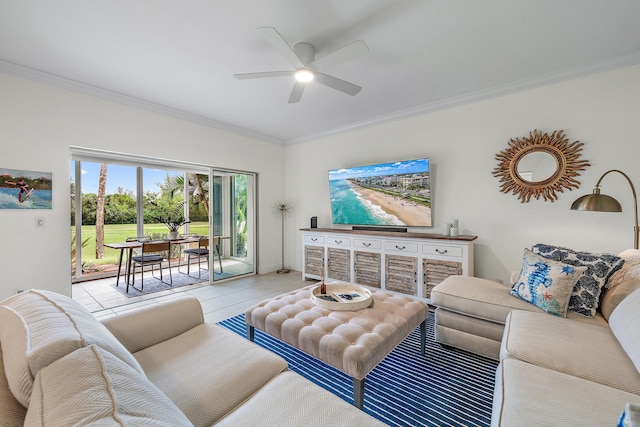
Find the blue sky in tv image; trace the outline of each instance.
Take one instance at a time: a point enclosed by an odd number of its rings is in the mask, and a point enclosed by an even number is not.
[[[334,224],[362,225],[425,226],[432,226],[430,184],[428,159],[419,159],[385,163],[333,170],[329,171],[332,219]]]
[[[429,172],[429,158],[417,159],[393,162],[374,164],[349,168],[329,170],[329,181],[352,178],[378,176]]]

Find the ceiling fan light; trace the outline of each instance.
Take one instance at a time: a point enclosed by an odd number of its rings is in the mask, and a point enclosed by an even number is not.
[[[314,77],[314,75],[312,71],[308,69],[300,69],[295,72],[295,78],[298,82],[305,83],[313,81]]]

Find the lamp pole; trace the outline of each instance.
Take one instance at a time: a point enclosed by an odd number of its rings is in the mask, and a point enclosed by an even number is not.
[[[275,204],[275,210],[280,213],[281,217],[281,258],[282,262],[281,269],[277,270],[277,274],[285,274],[290,272],[290,270],[285,268],[284,260],[285,254],[285,216],[291,208],[289,204],[282,202]]]

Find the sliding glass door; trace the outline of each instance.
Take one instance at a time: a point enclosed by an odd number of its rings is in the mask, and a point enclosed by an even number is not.
[[[176,227],[179,234],[209,236],[210,244],[209,274],[201,275],[205,281],[208,276],[210,282],[239,275],[255,273],[255,175],[185,164],[154,164],[153,159],[148,159],[148,164],[132,164],[108,158],[93,161],[78,155],[71,163],[70,205],[72,245],[72,281],[81,281],[112,276],[117,274],[120,251],[104,245],[123,242],[130,238],[143,236],[155,239],[168,239],[170,232],[161,213],[169,211],[181,212],[189,221]],[[180,251],[172,251],[172,257],[179,257]]]
[[[102,162],[71,162],[71,231],[72,279],[78,279],[82,277],[104,277],[115,273],[118,263],[119,251],[105,247],[105,244],[123,241],[128,237],[138,235],[138,216],[136,186],[136,167]]]
[[[255,272],[255,205],[254,201],[255,195],[255,176],[251,174],[216,170],[211,170],[213,180],[211,186],[211,191],[213,195],[213,211],[212,232],[217,248],[226,261],[221,272],[216,270],[216,277],[225,278]]]

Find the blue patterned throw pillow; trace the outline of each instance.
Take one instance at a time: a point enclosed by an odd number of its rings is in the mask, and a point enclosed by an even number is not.
[[[573,311],[588,317],[594,316],[599,305],[601,296],[608,279],[614,272],[621,268],[625,260],[615,255],[605,254],[597,254],[586,252],[580,252],[565,248],[538,243],[531,248],[533,252],[549,259],[578,267],[588,268],[578,280],[572,292],[569,303],[569,310]]]
[[[518,278],[511,288],[511,294],[540,308],[550,314],[561,317],[566,317],[567,308],[573,287],[580,276],[586,269],[586,267],[577,267],[547,259],[525,248],[521,270]]]

